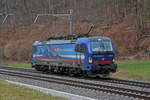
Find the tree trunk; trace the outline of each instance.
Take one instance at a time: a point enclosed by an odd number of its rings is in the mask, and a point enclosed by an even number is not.
[[[136,39],[137,41],[139,37],[139,33],[140,23],[140,19],[139,15],[140,17],[139,6],[140,0],[136,0]]]
[[[139,31],[143,26],[144,14],[143,16],[144,8],[144,0],[136,0],[136,40],[140,39],[139,38]]]

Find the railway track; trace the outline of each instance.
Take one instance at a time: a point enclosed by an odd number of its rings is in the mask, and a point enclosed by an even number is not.
[[[71,80],[58,78],[43,76],[32,74],[12,71],[8,70],[0,69],[0,74],[2,74],[12,76],[31,79],[42,81],[53,83],[65,85],[77,87],[87,89],[98,91],[100,91],[108,93],[117,94],[130,97],[141,99],[148,100],[150,100],[150,92],[147,92],[135,90],[122,88],[118,87],[103,85],[92,83],[90,83],[78,81]]]
[[[83,78],[85,79],[90,80],[99,81],[111,83],[121,84],[126,85],[139,87],[146,88],[150,88],[150,83],[145,82],[141,82],[129,80],[119,79],[115,78],[105,79],[96,78],[98,79],[89,78]],[[13,70],[26,72],[37,73],[42,73],[40,72],[39,72],[31,68],[20,68],[10,67],[6,67],[0,66],[0,69]],[[82,78],[80,78],[82,79],[84,79]]]
[[[150,83],[145,82],[141,82],[129,80],[122,79],[112,78],[108,79],[110,80],[103,80],[103,81],[111,83],[114,83],[127,85],[139,87],[146,88],[150,88]]]

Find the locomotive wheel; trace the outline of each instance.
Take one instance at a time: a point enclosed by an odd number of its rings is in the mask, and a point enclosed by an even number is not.
[[[69,69],[69,76],[72,77],[74,76],[74,72],[73,74],[74,70],[73,69]]]
[[[52,74],[54,73],[54,69],[52,68],[48,71]]]
[[[35,69],[38,71],[44,71],[42,72],[48,71],[48,66],[37,65],[36,67],[35,65]]]
[[[44,71],[48,71],[48,66],[41,66],[41,71],[46,72]]]
[[[40,66],[35,66],[35,68],[37,71],[41,71],[40,68]]]
[[[82,74],[82,78],[87,78],[88,76],[87,72],[83,72]]]

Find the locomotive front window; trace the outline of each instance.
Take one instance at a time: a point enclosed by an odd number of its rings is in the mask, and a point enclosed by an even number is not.
[[[112,44],[110,40],[106,40],[96,39],[95,40],[91,40],[90,42],[93,54],[94,53],[95,54],[108,53],[112,53],[113,51],[113,49]]]

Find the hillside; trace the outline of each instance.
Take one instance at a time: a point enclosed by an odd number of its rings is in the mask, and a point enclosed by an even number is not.
[[[50,36],[57,36],[67,34],[69,34],[69,23],[68,18],[64,17],[57,17],[47,16],[39,17],[36,23],[33,23],[37,13],[53,13],[51,14],[58,13],[56,14],[63,13],[69,13],[69,9],[73,9],[73,33],[77,34],[80,33],[86,33],[89,28],[87,21],[92,22],[95,26],[95,28],[90,34],[94,36],[98,35],[99,36],[106,36],[110,37],[113,41],[116,48],[117,58],[122,60],[147,59],[148,55],[148,49],[150,45],[149,30],[149,9],[150,9],[148,5],[150,4],[148,0],[142,1],[138,3],[134,0],[133,1],[127,0],[44,0],[46,1],[40,0],[29,0],[31,1],[25,0],[0,0],[0,13],[3,13],[3,16],[0,16],[0,23],[4,20],[5,15],[12,12],[15,16],[9,16],[4,23],[0,25],[0,48],[1,52],[0,57],[7,59],[23,61],[31,61],[31,47],[33,42],[37,40],[43,40]],[[138,40],[136,37],[137,28],[138,30]],[[142,11],[144,11],[144,17],[143,15]],[[137,6],[140,5],[140,7]]]

